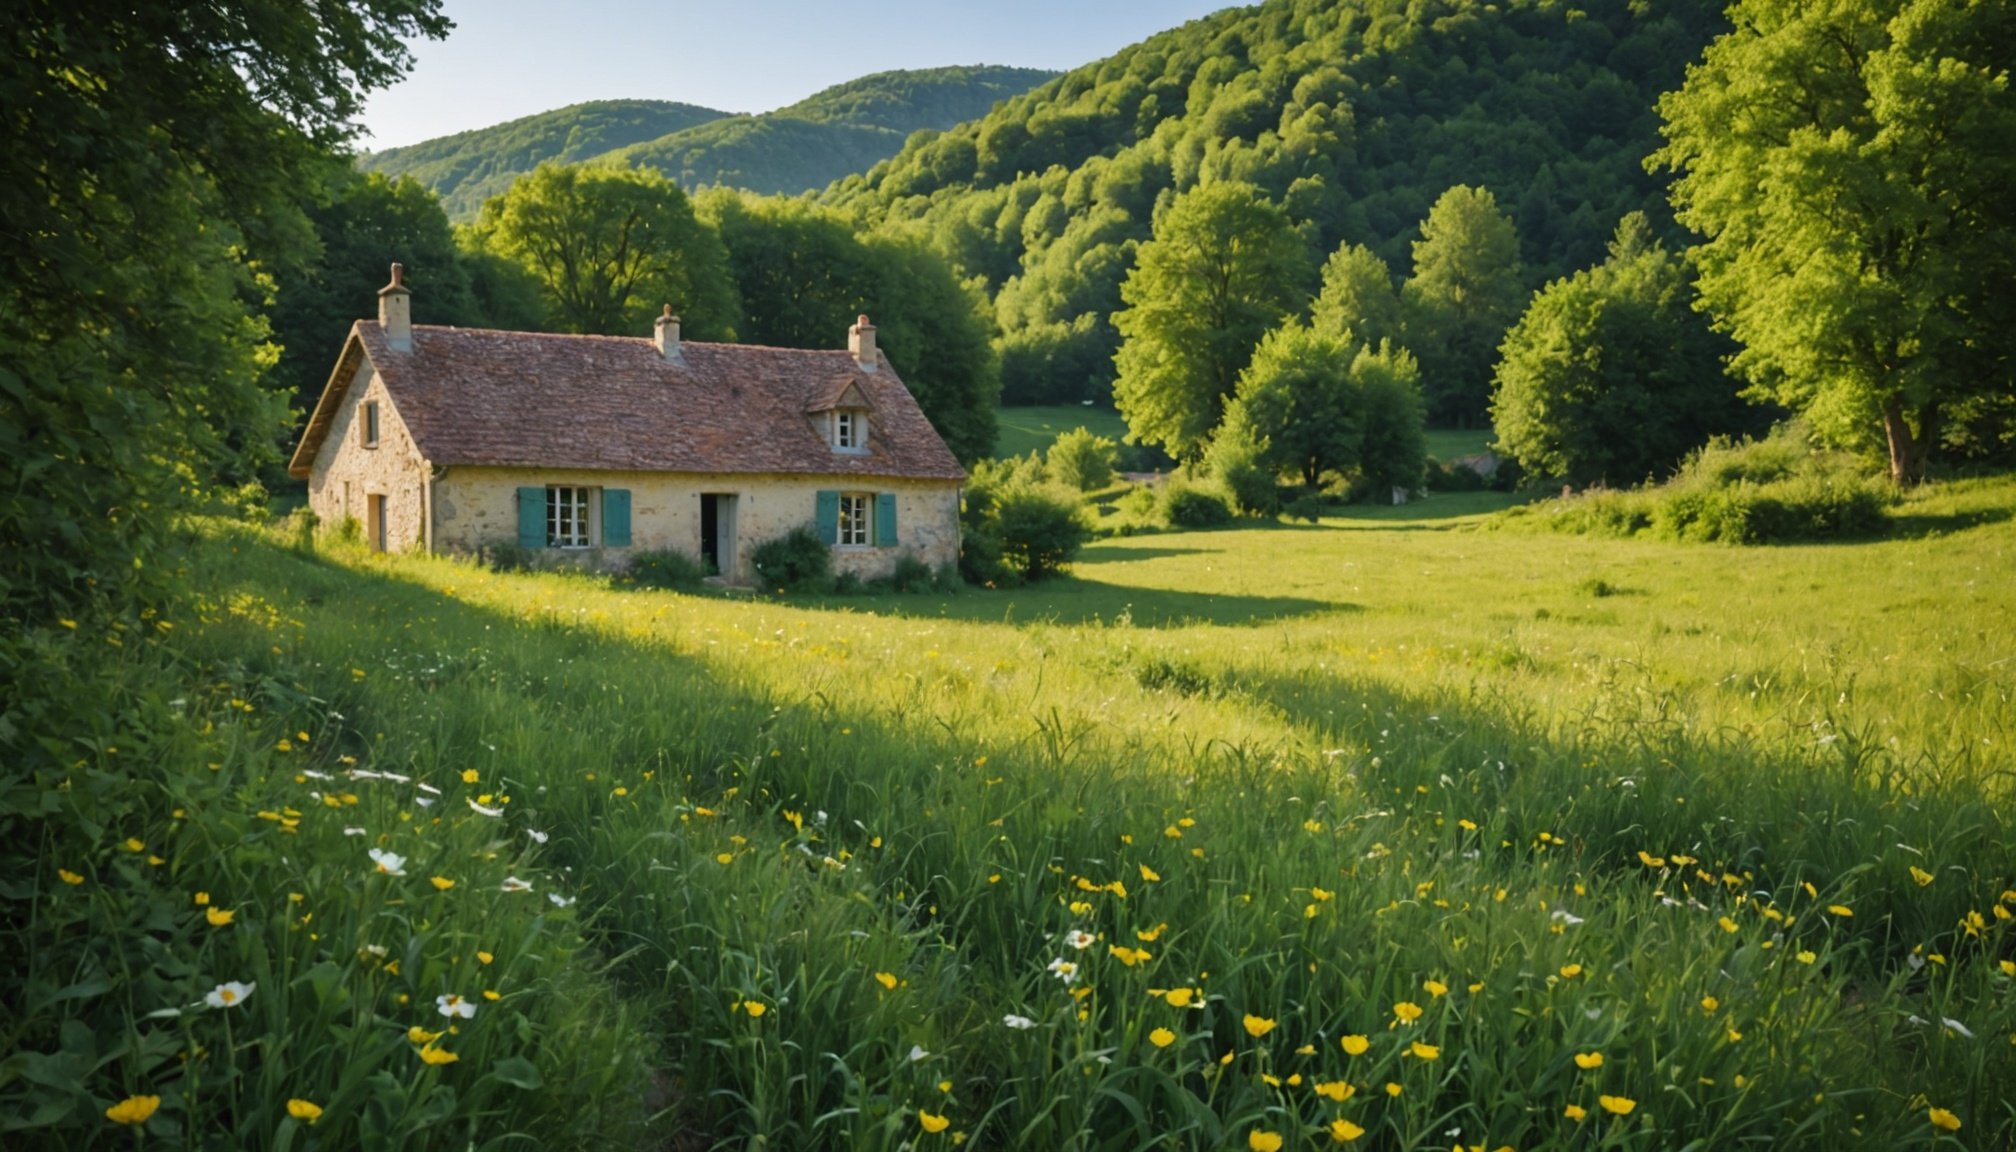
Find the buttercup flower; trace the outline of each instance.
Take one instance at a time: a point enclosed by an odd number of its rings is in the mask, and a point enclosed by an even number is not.
[[[1335,1143],[1349,1143],[1358,1139],[1363,1135],[1365,1130],[1361,1127],[1343,1118],[1339,1118],[1332,1121],[1327,1130]]]
[[[415,1050],[424,1063],[435,1066],[450,1064],[459,1060],[459,1056],[454,1053],[444,1050],[430,1044]]]
[[[130,1126],[137,1126],[145,1123],[159,1108],[160,1096],[137,1095],[129,1097],[106,1109],[105,1115],[114,1122]]]
[[[1265,1035],[1274,1029],[1277,1021],[1248,1014],[1244,1016],[1243,1021],[1244,1028],[1250,1036],[1257,1038]]]
[[[206,919],[211,926],[218,927],[229,925],[235,917],[234,911],[214,907],[206,908]]]
[[[1932,1125],[1946,1131],[1957,1131],[1963,1126],[1960,1118],[1952,1112],[1946,1109],[1934,1107],[1929,1110],[1929,1119]]]
[[[1342,1049],[1349,1055],[1355,1056],[1364,1054],[1369,1048],[1369,1040],[1365,1035],[1352,1034],[1343,1036],[1341,1040]]]
[[[1256,1129],[1249,1132],[1248,1147],[1251,1152],[1278,1152],[1283,1147],[1284,1139],[1279,1133]]]
[[[1149,1034],[1149,1040],[1156,1048],[1166,1048],[1176,1040],[1176,1033],[1165,1027],[1158,1027]]]
[[[1423,1009],[1411,1002],[1403,1002],[1395,1003],[1393,1010],[1396,1018],[1399,1022],[1410,1024],[1416,1020],[1423,1014]]]
[[[1604,1062],[1603,1054],[1599,1052],[1579,1053],[1574,1056],[1574,1061],[1578,1068],[1589,1070],[1600,1068]]]
[[[949,1118],[942,1115],[935,1115],[921,1109],[918,1113],[919,1124],[923,1131],[930,1135],[944,1131],[950,1124]]]
[[[1314,1085],[1314,1090],[1318,1095],[1337,1103],[1342,1103],[1355,1094],[1355,1088],[1348,1081],[1336,1081],[1320,1082]]]
[[[1630,1114],[1636,1108],[1636,1101],[1628,1097],[1607,1095],[1600,1095],[1599,1103],[1603,1109],[1613,1114],[1621,1116]]]
[[[323,1109],[309,1100],[295,1098],[288,1101],[286,1105],[289,1115],[293,1118],[306,1124],[314,1124],[323,1114]]]

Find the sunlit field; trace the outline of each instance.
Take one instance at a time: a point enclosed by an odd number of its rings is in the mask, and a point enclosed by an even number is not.
[[[1015,592],[818,600],[622,591],[583,577],[500,575],[454,560],[290,551],[274,536],[219,529],[196,558],[205,610],[132,656],[137,675],[171,660],[185,694],[135,708],[178,717],[98,858],[69,860],[52,904],[83,932],[165,941],[123,949],[128,1039],[92,1050],[101,1082],[168,1086],[155,1125],[235,1123],[280,1147],[1299,1148],[2007,1147],[2016,1137],[2016,838],[2009,827],[2016,648],[2016,485],[1948,488],[1906,506],[1896,538],[1858,545],[1741,549],[1490,531],[1487,493],[1288,524],[1115,539],[1088,548],[1071,576]],[[235,1117],[174,1115],[200,1076],[206,1101],[237,1100]],[[131,764],[110,733],[79,764]],[[254,988],[239,1005],[202,1004],[229,980]]]

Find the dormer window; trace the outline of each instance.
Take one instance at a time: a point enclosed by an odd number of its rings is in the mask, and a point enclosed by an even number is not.
[[[834,410],[831,416],[832,445],[835,451],[858,453],[866,451],[866,439],[865,414],[857,410]]]

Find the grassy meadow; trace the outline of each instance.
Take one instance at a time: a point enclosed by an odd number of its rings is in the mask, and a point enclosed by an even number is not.
[[[82,940],[130,939],[99,974],[66,952],[41,1016],[68,1014],[62,1046],[0,1093],[76,1075],[75,1146],[123,1143],[96,1114],[124,1092],[163,1098],[146,1131],[208,1147],[1289,1148],[1997,1148],[2016,1142],[2016,842],[2009,821],[2016,714],[2016,482],[1947,485],[1907,501],[1895,538],[1863,544],[1743,549],[1490,530],[1500,495],[1446,496],[1322,520],[1114,539],[1088,547],[1071,576],[1010,593],[811,600],[623,591],[577,575],[499,575],[456,560],[290,549],[278,535],[219,528],[196,554],[203,612],[131,651],[131,715],[161,721],[159,743],[134,750],[114,731],[79,752],[79,771],[150,765],[95,849],[49,846],[43,903]],[[98,985],[116,986],[123,1030],[91,1025]],[[254,986],[242,1005],[200,1006],[233,979]]]
[[[1123,419],[1111,409],[1092,405],[1015,406],[997,409],[998,431],[992,455],[997,459],[1046,452],[1058,437],[1081,426],[1119,444],[1129,431]]]

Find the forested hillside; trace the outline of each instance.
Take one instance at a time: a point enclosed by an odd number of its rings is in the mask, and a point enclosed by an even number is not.
[[[996,300],[1005,397],[1011,401],[1108,397],[1119,338],[1109,318],[1123,306],[1119,290],[1159,203],[1202,181],[1248,181],[1282,206],[1315,254],[1346,243],[1367,245],[1404,278],[1421,221],[1442,193],[1457,184],[1486,187],[1515,222],[1526,288],[1602,260],[1607,239],[1626,213],[1645,210],[1659,234],[1675,230],[1662,178],[1647,174],[1642,162],[1659,144],[1654,103],[1726,23],[1714,0],[1513,0],[1505,4],[1461,0],[1273,0],[1191,22],[1060,77],[969,124],[911,140],[895,158],[829,189],[825,198],[867,220],[919,220],[966,274],[982,276]]]
[[[910,133],[923,128],[944,129],[985,114],[994,104],[1055,76],[1048,71],[1007,67],[975,66],[877,73],[829,88],[786,108],[751,116],[662,101],[599,101],[580,104],[486,128],[365,156],[359,162],[366,170],[410,175],[437,193],[452,220],[472,219],[484,202],[540,163],[600,160],[659,168],[687,188],[719,184],[768,193],[796,193],[818,188],[896,154]]]
[[[492,126],[362,156],[360,167],[392,176],[408,175],[436,193],[452,219],[472,218],[486,198],[502,193],[518,177],[544,162],[575,163],[729,116],[725,111],[666,101],[614,100],[578,104]]]

